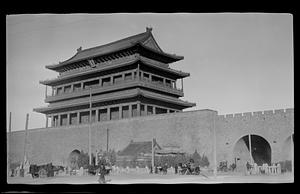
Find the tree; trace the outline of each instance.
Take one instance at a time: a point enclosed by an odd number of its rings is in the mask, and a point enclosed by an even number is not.
[[[115,151],[114,152],[114,148],[113,150],[109,150],[108,153],[106,150],[103,154],[103,158],[105,158],[112,164],[110,165],[115,165],[116,163],[116,155],[117,155]]]
[[[194,162],[197,166],[200,165],[201,160],[201,156],[200,155],[197,151],[196,149],[195,151],[192,155],[192,160],[193,158]]]
[[[108,158],[109,156],[109,160],[113,166],[114,164],[115,166],[116,160],[116,152],[114,150],[110,150],[109,154]]]
[[[200,165],[202,167],[209,166],[209,161],[207,157],[207,155],[206,157],[203,153],[203,157],[202,155]]]
[[[77,160],[78,169],[79,168],[84,167],[82,168],[87,168],[89,164],[89,157],[88,153],[84,153],[84,152],[82,149]]]

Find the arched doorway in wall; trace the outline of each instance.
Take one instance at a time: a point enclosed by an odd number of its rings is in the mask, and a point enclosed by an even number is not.
[[[281,158],[280,162],[281,166],[283,172],[290,171],[292,171],[292,161],[293,157],[294,139],[294,134],[292,134],[292,138],[291,139],[291,135],[285,139],[284,143],[283,144],[281,154]]]
[[[78,160],[80,155],[80,151],[76,149],[72,151],[69,155],[68,160],[68,164],[71,169],[78,169]]]
[[[251,134],[249,139],[249,136],[250,135],[246,135],[240,138],[236,143],[233,150],[234,161],[236,161],[237,169],[239,171],[243,171],[246,167],[246,162],[251,162],[250,153],[250,146],[251,144],[252,161],[256,163],[256,164],[260,166],[264,163],[267,163],[269,166],[271,163],[271,147],[267,140],[260,136]],[[251,142],[248,140],[251,139]]]

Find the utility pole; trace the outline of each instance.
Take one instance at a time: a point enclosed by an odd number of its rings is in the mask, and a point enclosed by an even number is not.
[[[251,135],[250,133],[248,137],[249,139],[249,147],[250,159],[250,163],[252,166],[253,162],[252,153],[251,138]]]
[[[95,162],[96,164],[94,165],[98,165],[98,151],[96,149],[96,155]]]
[[[292,160],[291,159],[292,166],[292,175],[294,175],[294,144],[293,135],[292,133],[290,139],[291,137],[291,150],[292,154],[291,152]]]
[[[152,156],[151,160],[152,158],[151,163],[152,161],[151,165],[152,163],[152,173],[154,173],[154,153],[155,155],[154,148],[154,137],[152,140]]]
[[[89,150],[89,165],[93,164],[92,163],[91,147],[91,117],[92,109],[91,111],[92,106],[91,99],[91,86],[89,89],[90,94],[90,98],[89,102],[90,100],[89,107],[90,111],[89,112],[89,132],[88,130],[89,136],[88,144],[89,148],[88,148]]]
[[[213,135],[214,151],[214,176],[216,179],[217,175],[217,158],[216,143],[216,136],[215,121],[215,112],[213,115]]]
[[[107,127],[107,145],[106,150],[108,154],[109,144],[109,129]]]
[[[9,176],[10,170],[10,161],[11,163],[10,154],[10,150],[11,134],[11,113],[10,111],[9,120],[9,132],[7,140],[7,176]]]
[[[27,112],[26,117],[25,129],[25,133],[24,148],[24,152],[23,157],[24,155],[24,161],[22,166],[24,166],[26,161],[26,151],[27,139],[27,135],[28,123],[29,115]]]

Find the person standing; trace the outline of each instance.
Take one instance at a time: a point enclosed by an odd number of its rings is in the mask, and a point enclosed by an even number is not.
[[[179,173],[178,172],[178,166],[179,165],[175,164],[175,174]]]

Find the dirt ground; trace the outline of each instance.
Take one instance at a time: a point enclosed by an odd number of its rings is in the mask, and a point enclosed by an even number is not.
[[[114,174],[106,176],[106,180],[110,180],[109,184],[125,184],[148,183],[168,184],[185,183],[202,183],[206,184],[217,183],[289,183],[294,182],[293,174],[268,175],[255,175],[233,174],[218,174],[216,178],[212,175],[208,175],[206,177],[199,175],[186,175],[166,174],[168,175],[152,174],[122,173],[120,174]],[[29,176],[25,177],[9,177],[7,180],[8,184],[98,184],[97,179],[98,181],[98,176],[58,176],[46,178],[37,178],[33,179]]]

